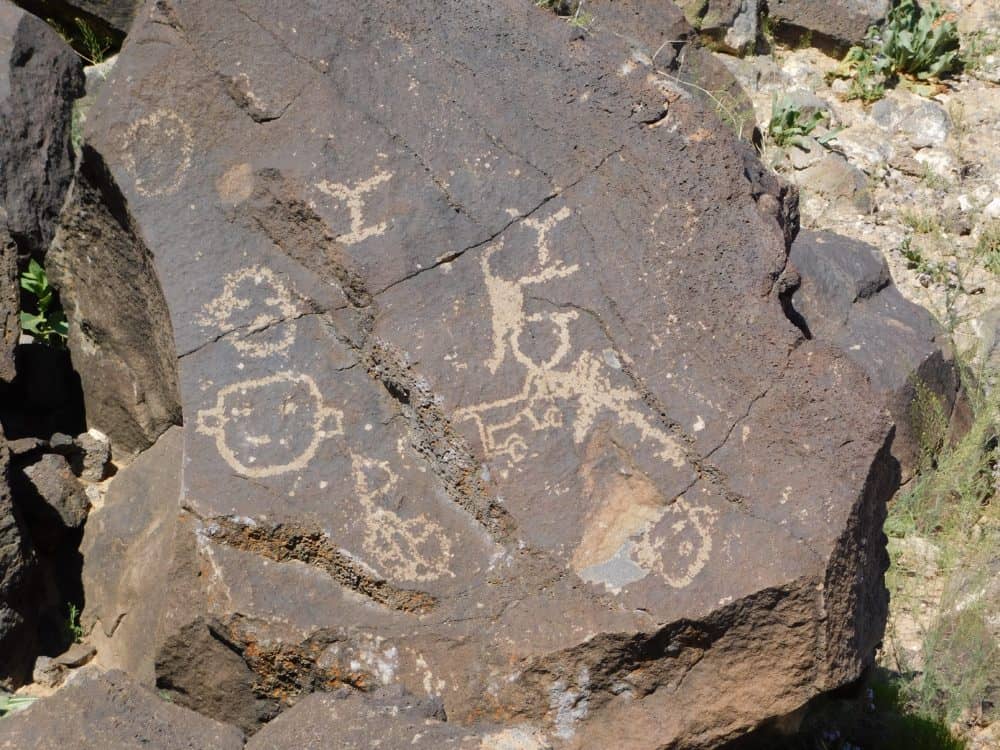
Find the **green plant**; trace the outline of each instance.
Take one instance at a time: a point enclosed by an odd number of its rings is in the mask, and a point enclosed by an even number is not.
[[[931,234],[937,232],[940,228],[940,224],[937,218],[931,214],[907,210],[901,212],[901,219],[904,225],[908,227],[918,234]]]
[[[536,0],[536,6],[550,10],[561,17],[565,17],[568,23],[575,27],[585,29],[589,28],[594,20],[593,14],[584,11],[585,0]]]
[[[8,694],[0,696],[0,718],[28,707],[37,700],[37,696]]]
[[[35,303],[37,307],[37,314],[21,310],[20,321],[23,330],[42,342],[54,346],[60,346],[65,343],[68,333],[68,324],[64,313],[58,304],[54,290],[49,283],[46,272],[42,266],[32,259],[27,270],[21,275],[20,284],[21,288],[35,296]]]
[[[80,617],[81,613],[74,603],[67,603],[67,618],[64,624],[64,634],[65,640],[75,643],[80,643],[85,633],[80,623]]]
[[[70,47],[86,62],[91,65],[97,65],[105,60],[109,52],[116,47],[115,40],[109,35],[103,32],[84,19],[76,16],[73,20],[73,28],[67,27],[54,18],[46,18],[47,23],[60,34]]]
[[[787,97],[779,99],[775,95],[772,99],[771,116],[767,128],[769,137],[777,146],[782,148],[792,144],[806,149],[805,137],[811,134],[816,127],[827,119],[823,113],[817,111],[806,117],[795,103]],[[825,145],[836,136],[839,130],[816,139],[821,145]]]
[[[976,257],[981,260],[983,266],[993,274],[1000,275],[1000,221],[994,221],[982,228],[976,247],[975,252]]]
[[[934,79],[960,68],[959,51],[959,36],[953,14],[945,13],[934,0],[923,9],[913,0],[901,0],[890,12],[881,31],[881,45],[880,54],[886,58],[893,73],[913,76],[921,80]]]
[[[913,0],[899,0],[888,16],[883,26],[870,28],[862,44],[851,47],[840,65],[828,77],[849,79],[851,84],[845,98],[871,103],[883,97],[887,86],[904,76],[921,81],[931,81],[956,70],[962,65],[959,56],[959,38],[953,14],[946,13],[933,1],[923,9]]]

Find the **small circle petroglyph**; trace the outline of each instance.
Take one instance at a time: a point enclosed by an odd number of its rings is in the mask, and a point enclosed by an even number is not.
[[[123,135],[123,163],[126,170],[133,179],[136,192],[145,197],[155,197],[169,195],[177,191],[191,166],[194,147],[194,138],[192,128],[175,112],[160,108],[132,122]]]

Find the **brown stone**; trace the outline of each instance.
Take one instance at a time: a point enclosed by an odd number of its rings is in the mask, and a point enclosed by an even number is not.
[[[83,170],[143,252],[133,271],[156,311],[152,352],[177,356],[184,454],[163,461],[180,471],[180,506],[166,595],[149,603],[158,610],[156,678],[177,700],[250,729],[316,691],[395,689],[442,703],[450,727],[517,729],[557,747],[710,748],[861,675],[881,637],[886,603],[881,520],[894,484],[890,423],[864,372],[834,344],[805,336],[786,313],[796,282],[786,255],[796,224],[795,193],[769,175],[705,102],[669,72],[684,56],[672,44],[662,70],[643,36],[598,26],[584,34],[532,2],[353,1],[333,4],[147,4],[89,118]],[[109,332],[131,319],[130,304],[106,306]],[[80,223],[80,247],[103,224]],[[98,319],[80,304],[70,319]]]

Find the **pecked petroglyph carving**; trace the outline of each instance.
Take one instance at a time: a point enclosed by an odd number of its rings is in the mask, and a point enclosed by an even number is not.
[[[177,114],[166,109],[158,109],[133,122],[123,134],[122,162],[126,170],[133,179],[136,192],[145,197],[155,197],[173,194],[177,191],[191,166],[194,147],[194,140],[192,128]]]
[[[284,326],[277,341],[265,342],[250,338],[251,334],[256,333],[280,321],[287,321],[299,313],[290,291],[273,270],[260,266],[253,266],[228,274],[225,278],[222,292],[216,299],[205,305],[197,321],[203,327],[217,328],[225,334],[236,329],[236,315],[252,308],[257,314],[245,328],[228,339],[238,351],[250,357],[261,358],[286,352],[295,341],[295,323],[291,322]]]
[[[610,367],[605,358],[585,350],[571,360],[572,343],[570,325],[579,316],[575,310],[527,314],[525,302],[525,289],[575,274],[580,268],[550,257],[549,232],[572,214],[566,206],[545,220],[529,219],[523,224],[536,232],[537,271],[512,281],[495,274],[490,260],[505,247],[503,237],[485,251],[480,260],[492,313],[492,354],[484,363],[493,374],[511,357],[524,370],[524,380],[517,395],[460,409],[455,412],[456,421],[469,420],[475,423],[484,449],[492,457],[505,456],[513,464],[524,460],[528,452],[526,433],[564,427],[564,404],[574,404],[576,408],[570,425],[575,443],[583,442],[601,412],[610,412],[624,425],[636,428],[642,440],[657,444],[659,458],[678,467],[684,463],[683,450],[675,438],[649,420],[641,410],[642,397],[631,385],[614,385],[607,371]],[[521,339],[531,323],[550,323],[556,331],[556,342],[547,358],[536,358],[522,350]]]
[[[327,406],[314,380],[308,375],[289,372],[280,372],[271,376],[234,383],[219,390],[214,408],[198,411],[196,431],[214,438],[220,455],[233,470],[244,476],[258,478],[275,476],[304,468],[314,457],[319,446],[326,438],[343,434],[342,412]],[[256,432],[256,425],[270,424],[267,432]]]
[[[389,225],[384,221],[374,225],[365,226],[364,210],[365,206],[364,196],[372,192],[380,185],[390,180],[394,176],[390,172],[378,171],[372,177],[358,182],[352,187],[342,183],[335,183],[325,180],[315,185],[318,190],[344,204],[350,214],[350,231],[337,237],[338,241],[346,245],[354,245],[371,237],[382,235]]]
[[[358,497],[365,514],[364,548],[366,556],[371,558],[381,570],[392,578],[401,581],[430,581],[445,575],[455,576],[448,567],[451,550],[451,544],[442,527],[424,514],[405,520],[394,512],[379,505],[379,499],[389,497],[398,484],[398,478],[386,461],[379,461],[352,453],[352,465]]]
[[[640,567],[658,573],[672,588],[686,588],[709,561],[713,545],[712,528],[718,513],[708,507],[691,505],[683,497],[679,498],[667,508],[657,525],[650,524],[634,546],[631,556]],[[664,526],[662,531],[657,534],[656,529]]]

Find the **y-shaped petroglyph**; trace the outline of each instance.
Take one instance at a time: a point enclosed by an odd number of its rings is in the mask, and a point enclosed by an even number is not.
[[[544,220],[530,219],[523,224],[536,232],[537,271],[512,281],[495,274],[490,261],[504,246],[503,237],[483,253],[481,263],[492,313],[493,351],[485,366],[494,374],[509,355],[525,370],[525,378],[519,393],[511,397],[456,410],[456,420],[471,420],[476,424],[482,444],[490,456],[506,456],[512,464],[522,461],[527,456],[527,443],[522,430],[539,431],[563,426],[563,403],[576,403],[572,432],[576,444],[583,441],[602,412],[610,412],[623,424],[636,428],[642,440],[659,445],[658,457],[679,467],[684,464],[683,451],[675,438],[649,420],[641,410],[642,396],[629,385],[613,385],[605,360],[589,351],[581,351],[574,360],[568,362],[572,346],[570,324],[579,316],[575,310],[527,314],[525,307],[525,289],[572,275],[580,269],[576,264],[566,266],[560,259],[552,259],[547,234],[572,214],[566,207]],[[530,323],[547,323],[555,326],[557,341],[548,357],[536,359],[522,350],[521,339]]]
[[[280,372],[272,376],[235,383],[221,389],[217,395],[215,407],[197,412],[197,432],[214,438],[220,455],[232,469],[243,476],[258,478],[274,476],[302,469],[313,459],[320,444],[329,437],[343,434],[342,413],[338,409],[327,406],[314,380],[308,375],[289,372]]]
[[[654,529],[663,525],[663,518],[656,526],[650,525],[635,545],[633,552],[634,559],[643,568],[656,572],[673,588],[686,588],[708,562],[712,549],[712,527],[718,512],[707,507],[691,505],[681,496],[664,513],[667,523],[666,528],[658,535]]]
[[[382,235],[388,226],[386,221],[381,222],[376,225],[365,226],[365,220],[364,213],[365,201],[363,196],[374,191],[378,186],[390,180],[393,174],[385,171],[378,171],[372,177],[358,182],[352,187],[342,183],[335,183],[325,180],[317,184],[316,188],[327,195],[344,203],[350,214],[350,232],[338,236],[338,241],[346,245],[352,245],[374,236]]]
[[[389,499],[398,482],[398,478],[387,463],[352,453],[352,465],[358,497],[364,512],[364,555],[374,560],[380,571],[399,581],[430,581],[446,575],[455,576],[448,568],[451,544],[442,527],[423,513],[407,520],[379,504],[379,499]]]
[[[246,327],[227,340],[239,351],[250,357],[261,358],[286,352],[295,340],[295,322],[288,322],[282,329],[278,340],[269,342],[249,337],[279,321],[287,321],[299,313],[291,293],[279,277],[270,269],[260,266],[252,266],[229,274],[225,278],[222,292],[211,302],[205,305],[197,321],[203,327],[218,328],[223,334],[237,329],[238,314],[252,309],[256,314]]]
[[[134,181],[135,190],[142,196],[153,197],[174,194],[179,188],[185,175],[191,166],[194,147],[194,137],[191,127],[177,114],[165,109],[159,109],[133,122],[125,132],[122,139],[123,165]]]

